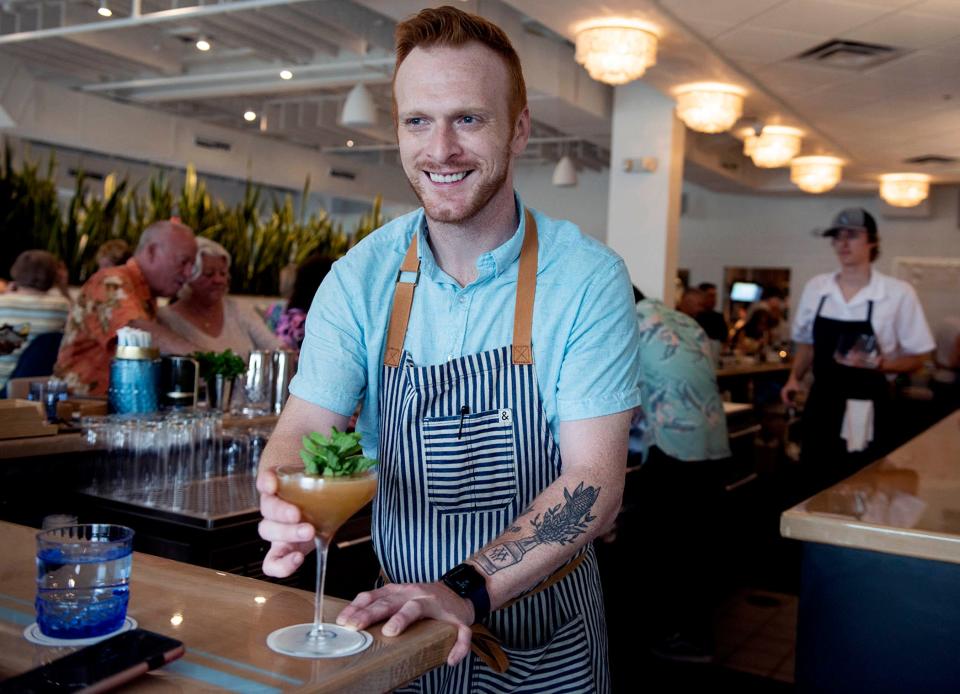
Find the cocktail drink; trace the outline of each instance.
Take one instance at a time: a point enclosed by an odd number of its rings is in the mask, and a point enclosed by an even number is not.
[[[279,497],[299,508],[304,520],[312,524],[316,530],[317,570],[314,620],[312,624],[299,624],[279,629],[268,636],[268,644],[272,649],[283,654],[313,658],[338,657],[355,653],[366,647],[367,641],[363,634],[331,624],[322,622],[323,592],[328,548],[333,536],[343,523],[364,506],[375,496],[377,484],[377,467],[355,474],[339,476],[308,474],[302,465],[283,465],[276,469]]]

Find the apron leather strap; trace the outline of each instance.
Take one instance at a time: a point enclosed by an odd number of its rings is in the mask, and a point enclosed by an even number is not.
[[[536,223],[529,210],[525,210],[526,227],[520,255],[516,293],[512,351],[512,364],[533,364],[532,341],[532,325],[538,261],[538,237]]]
[[[488,628],[481,624],[474,624],[471,628],[473,633],[471,645],[471,650],[489,667],[495,672],[499,674],[506,672],[510,665],[509,658],[504,651],[498,639]],[[562,580],[576,569],[584,559],[586,553],[581,553],[580,555],[556,571],[543,582],[532,590],[513,599],[503,605],[498,609],[505,609],[530,596],[535,595],[547,589]]]
[[[530,211],[525,209],[525,233],[520,255],[516,293],[512,353],[512,364],[533,364],[532,341],[532,324],[538,260],[538,240],[536,223]],[[415,289],[420,277],[420,263],[417,252],[418,233],[415,232],[398,273],[388,329],[384,360],[384,365],[396,368],[399,364],[405,340]],[[403,281],[402,276],[404,272],[417,274],[413,282]]]
[[[384,358],[384,364],[395,368],[399,365],[413,301],[415,288],[419,281],[420,273],[420,261],[418,256],[417,247],[418,235],[415,231],[397,276],[396,284],[387,336],[387,341]],[[417,273],[414,282],[402,281],[402,273]]]
[[[471,646],[471,651],[481,659],[490,669],[499,674],[506,672],[510,666],[510,662],[497,637],[483,624],[478,623],[471,626],[472,635]],[[587,553],[583,552],[572,560],[558,569],[544,581],[529,592],[519,595],[497,609],[506,609],[520,601],[548,589],[565,578],[578,568]],[[380,578],[384,585],[391,582],[381,567]]]

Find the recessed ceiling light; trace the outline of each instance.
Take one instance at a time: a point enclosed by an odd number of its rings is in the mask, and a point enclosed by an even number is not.
[[[289,80],[293,78],[293,73],[289,70],[280,70],[280,78],[284,80]]]
[[[197,49],[201,51],[208,51],[211,49],[211,45],[209,41],[205,38],[199,38],[195,44]]]
[[[351,148],[354,147],[355,143],[352,139],[348,139],[346,142],[346,146]]]
[[[100,5],[99,9],[97,11],[100,16],[107,17],[111,17],[113,13],[111,9],[107,6],[105,0],[103,0]]]
[[[256,120],[257,116],[255,112],[251,110],[247,110],[243,115],[244,119],[249,122]]]

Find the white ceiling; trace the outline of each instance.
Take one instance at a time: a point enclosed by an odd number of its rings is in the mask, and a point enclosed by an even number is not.
[[[845,179],[849,182],[875,181],[880,173],[907,170],[927,171],[939,182],[960,182],[960,163],[918,166],[904,163],[907,158],[934,154],[960,158],[960,0],[605,0],[602,5],[566,0],[511,0],[510,4],[573,41],[578,23],[599,16],[645,18],[661,26],[663,33],[659,63],[643,78],[666,92],[683,82],[718,79],[734,82],[750,89],[744,113],[767,121],[797,125],[808,132],[804,153],[835,153],[850,160]],[[908,51],[902,57],[861,72],[797,62],[795,56],[833,38],[887,45]]]
[[[445,0],[495,18],[516,11],[535,21],[523,23],[528,32],[539,33],[539,50],[553,42],[558,66],[548,85],[541,67],[529,84],[538,137],[545,142],[532,155],[549,158],[561,150],[550,139],[569,137],[604,146],[610,125],[598,111],[573,105],[563,95],[575,91],[563,83],[586,78],[569,50],[579,22],[602,16],[645,18],[662,28],[659,62],[643,78],[664,92],[689,81],[725,80],[748,88],[745,117],[794,125],[806,130],[805,153],[835,153],[848,159],[846,186],[875,181],[879,173],[902,170],[927,171],[939,182],[960,182],[960,164],[907,165],[903,159],[932,154],[960,158],[960,0],[605,0],[591,3],[580,0]],[[254,130],[309,146],[340,147],[350,138],[368,149],[391,146],[389,81],[392,31],[395,21],[430,3],[423,0],[307,0],[253,10],[15,43],[3,43],[4,33],[100,20],[94,0],[5,0],[0,11],[0,55],[18,58],[39,79],[241,129]],[[861,72],[797,62],[797,55],[832,38],[890,45],[906,52],[902,57]],[[358,80],[369,84],[381,110],[381,126],[362,131],[341,127],[336,118],[346,93]],[[130,14],[130,0],[110,0],[114,21]],[[144,13],[173,8],[173,0],[142,0]],[[711,136],[707,150],[737,147],[728,135]],[[215,48],[203,54],[193,46],[200,34],[209,37]],[[247,125],[241,115],[248,108],[267,118]],[[295,79],[283,82],[276,75],[285,67],[294,71]],[[602,160],[603,152],[592,149],[583,159]]]

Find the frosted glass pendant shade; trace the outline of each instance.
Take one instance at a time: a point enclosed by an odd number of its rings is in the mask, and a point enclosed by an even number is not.
[[[377,119],[376,105],[369,90],[361,83],[352,88],[345,101],[341,114],[340,124],[351,127],[371,127],[376,125]]]
[[[901,207],[913,207],[919,204],[929,196],[930,175],[914,173],[894,173],[881,175],[880,197],[891,206]]]
[[[575,61],[583,66],[593,79],[612,85],[625,84],[641,77],[649,67],[656,63],[658,38],[654,28],[646,23],[624,20],[605,20],[589,23],[577,31]]]

